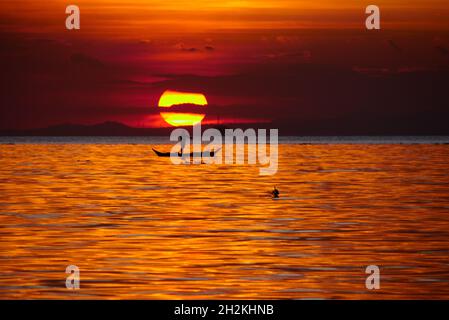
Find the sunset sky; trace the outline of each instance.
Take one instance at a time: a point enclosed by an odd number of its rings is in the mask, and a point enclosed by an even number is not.
[[[270,123],[282,133],[313,134],[449,134],[449,4],[447,0],[412,1],[398,0],[368,2],[349,0],[320,1],[268,0],[233,1],[136,0],[124,1],[100,0],[48,1],[2,0],[0,4],[0,39],[1,93],[0,130],[34,128],[69,122],[91,124],[106,121],[118,121],[132,126],[155,127],[167,125],[162,119],[157,108],[160,96],[166,90],[188,91],[205,94],[208,103],[205,122],[213,123],[218,116],[225,123]],[[365,30],[365,7],[374,3],[381,8],[381,30]],[[81,12],[81,30],[66,30],[65,25],[65,7],[70,4],[78,5]]]

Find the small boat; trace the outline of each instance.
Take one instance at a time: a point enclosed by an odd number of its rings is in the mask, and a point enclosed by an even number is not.
[[[212,150],[209,152],[192,152],[188,154],[181,155],[181,154],[182,153],[178,152],[173,153],[173,156],[176,157],[183,157],[181,156],[193,158],[194,157],[214,157],[216,152],[217,152],[221,149],[216,150],[218,151]],[[171,157],[172,153],[168,152],[161,152],[153,148],[152,149],[156,154],[159,157]]]

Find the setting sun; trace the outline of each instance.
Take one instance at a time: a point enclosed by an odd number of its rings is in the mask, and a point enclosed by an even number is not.
[[[179,92],[175,91],[167,90],[162,95],[159,100],[158,106],[164,108],[170,108],[176,106],[180,106],[180,107],[189,105],[202,106],[207,106],[207,101],[205,95],[200,93],[195,93]],[[161,117],[169,124],[173,126],[187,126],[194,125],[200,122],[204,119],[205,115],[204,113],[178,112],[171,112],[160,112]]]

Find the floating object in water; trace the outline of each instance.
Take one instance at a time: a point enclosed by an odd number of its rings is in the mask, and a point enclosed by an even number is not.
[[[279,191],[276,187],[275,185],[274,188],[272,192],[271,193],[274,199],[275,198],[279,198],[280,191],[279,193]]]
[[[192,152],[188,154],[183,154],[180,152],[171,153],[169,152],[162,152],[158,151],[153,148],[152,150],[155,152],[158,157],[170,157],[172,156],[181,158],[182,157],[191,157],[189,158],[196,157],[204,157],[202,158],[209,157],[214,157],[215,155],[220,149],[216,150],[218,151],[212,150],[209,152]]]

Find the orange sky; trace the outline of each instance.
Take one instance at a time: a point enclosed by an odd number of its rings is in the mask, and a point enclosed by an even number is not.
[[[364,9],[368,3],[364,1],[347,0],[337,1],[266,0],[222,1],[198,0],[194,1],[180,0],[135,0],[128,1],[106,0],[79,0],[69,2],[79,6],[81,10],[82,29],[80,33],[86,36],[120,38],[164,37],[168,34],[173,34],[235,29],[271,29],[312,28],[361,28],[364,16]],[[3,24],[11,31],[24,31],[32,33],[46,33],[59,34],[65,32],[63,23],[65,6],[69,3],[64,0],[52,0],[41,2],[30,0],[0,1],[0,7]],[[402,29],[448,29],[447,17],[449,10],[449,2],[444,0],[411,1],[403,0],[379,0],[374,2],[382,9],[382,24],[383,28]]]
[[[365,8],[370,2],[349,0],[319,1],[285,0],[256,0],[238,1],[184,0],[51,0],[39,2],[34,0],[1,0],[0,5],[0,43],[0,66],[3,76],[0,88],[3,99],[0,111],[0,128],[28,128],[68,122],[91,123],[111,120],[139,126],[159,126],[161,122],[157,105],[161,94],[166,90],[204,93],[208,101],[206,121],[214,121],[219,115],[222,122],[235,123],[243,120],[247,123],[277,121],[279,127],[298,128],[298,120],[309,127],[333,127],[333,120],[339,118],[342,128],[366,128],[372,118],[383,119],[396,127],[398,118],[406,130],[413,121],[403,116],[404,110],[412,110],[416,129],[424,118],[428,120],[425,128],[445,127],[447,97],[445,89],[438,90],[435,85],[443,85],[449,66],[449,0],[375,0],[381,11],[381,30],[367,31],[365,27]],[[81,12],[81,30],[66,30],[65,25],[65,7],[70,4],[79,5]],[[366,102],[372,88],[376,88],[375,98]]]

